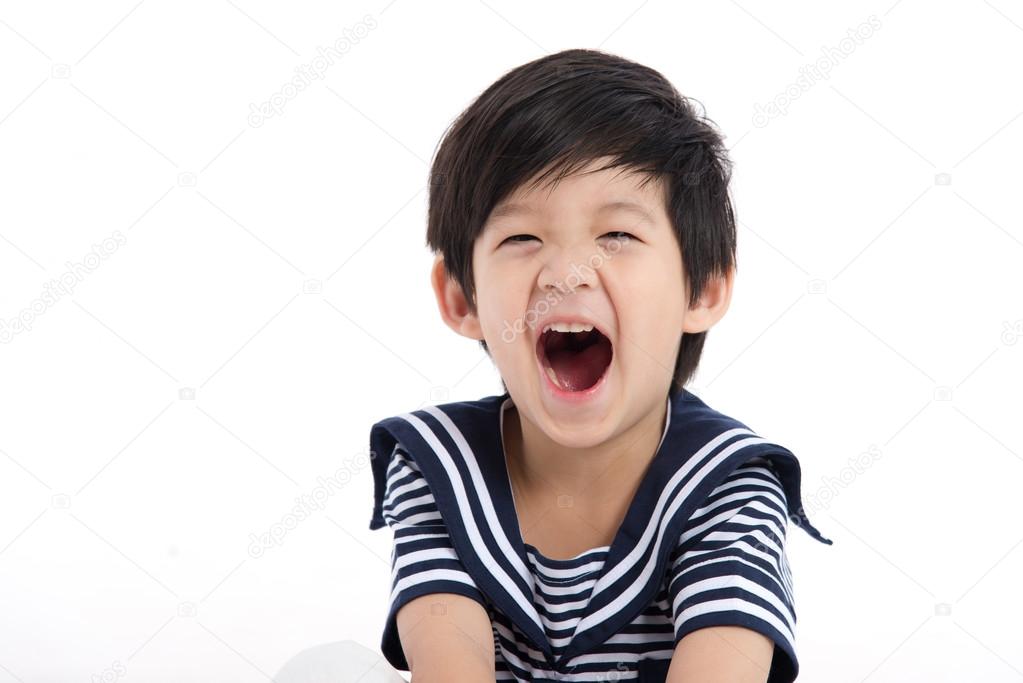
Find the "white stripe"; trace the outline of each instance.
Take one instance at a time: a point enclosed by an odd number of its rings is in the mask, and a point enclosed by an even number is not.
[[[394,584],[394,587],[391,593],[390,602],[393,604],[402,591],[407,589],[427,582],[447,580],[465,584],[476,587],[466,573],[458,570],[442,569],[434,569],[417,573],[404,578]]]
[[[597,672],[580,674],[560,674],[556,680],[583,683],[605,683],[610,680],[637,680],[638,674],[637,670],[619,669],[611,669],[615,677],[614,679],[609,678],[610,673],[601,673]],[[605,662],[610,664],[618,662],[617,660]]]
[[[622,653],[609,652],[605,655],[580,655],[571,659],[569,666],[594,663],[611,665],[609,672],[591,672],[572,674],[561,674],[555,678],[561,681],[576,681],[582,683],[593,683],[617,680],[638,680],[638,657],[637,653],[622,652]]]
[[[590,590],[597,579],[592,579],[581,583],[568,586],[553,586],[545,584],[541,581],[537,589],[537,593],[538,597],[544,595],[552,597],[562,597],[569,596]]]
[[[547,612],[555,615],[583,608],[586,603],[585,599],[560,603],[551,603],[537,599],[540,604]],[[563,620],[550,623],[565,623]],[[547,620],[547,617],[541,614],[542,619]]]
[[[429,538],[439,538],[441,537],[449,539],[451,538],[445,529],[444,531],[437,533],[426,533],[414,534],[399,536],[396,533],[394,539],[396,543],[401,544]],[[437,527],[430,527],[418,526],[422,531],[427,532],[432,528],[439,528]],[[413,525],[415,528],[417,525]]]
[[[595,560],[576,567],[564,569],[559,569],[547,567],[541,563],[532,563],[537,571],[545,576],[556,580],[560,578],[575,578],[582,574],[597,571],[603,566],[604,560]]]
[[[405,553],[399,557],[394,566],[395,570],[402,568],[414,563],[435,560],[458,560],[457,556],[452,548],[446,547],[441,547],[414,551]]]
[[[439,512],[428,511],[419,514],[411,515],[400,521],[394,520],[391,526],[395,528],[406,528],[418,526],[422,526],[424,522],[437,521],[443,521]],[[389,518],[385,514],[385,519]]]
[[[669,632],[659,634],[657,633],[618,633],[608,638],[604,643],[609,645],[614,644],[621,645],[625,644],[634,645],[646,645],[658,643],[665,643],[672,647],[674,638]]]
[[[578,617],[566,620],[553,620],[541,614],[541,619],[548,632],[548,638],[551,643],[552,647],[561,647],[561,643],[555,645],[555,641],[563,641],[567,644],[571,637],[571,627],[578,621]],[[551,631],[561,631],[566,632],[569,634],[561,638],[552,638],[549,633]]]

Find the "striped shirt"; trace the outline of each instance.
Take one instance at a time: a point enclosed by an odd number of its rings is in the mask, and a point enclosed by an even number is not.
[[[798,505],[799,465],[790,452],[755,436],[747,427],[712,410],[688,391],[668,398],[665,428],[654,458],[612,544],[594,548],[569,559],[547,558],[519,535],[501,437],[504,412],[512,404],[509,395],[431,407],[379,422],[370,433],[377,498],[371,528],[390,526],[394,532],[390,608],[380,648],[393,667],[409,670],[395,628],[398,609],[414,598],[433,593],[457,593],[477,601],[489,614],[494,641],[497,681],[664,681],[675,645],[688,633],[707,626],[740,625],[763,633],[776,644],[768,682],[793,681],[798,671],[792,578],[784,547],[790,517],[820,542],[831,544],[812,527]]]

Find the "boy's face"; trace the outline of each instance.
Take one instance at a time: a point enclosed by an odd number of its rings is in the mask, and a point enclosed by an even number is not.
[[[493,210],[472,250],[477,300],[476,316],[469,312],[460,287],[444,275],[443,263],[438,257],[433,282],[444,319],[460,334],[485,341],[520,414],[565,446],[584,447],[605,441],[653,410],[662,410],[671,382],[683,332],[704,332],[725,313],[731,289],[731,276],[709,289],[701,304],[690,309],[679,244],[666,211],[664,186],[659,179],[639,188],[640,177],[620,168],[587,173],[607,160],[601,158],[580,172],[562,179],[552,191],[549,186],[517,191]],[[600,387],[582,399],[554,391],[544,369],[543,352],[538,352],[538,339],[546,323],[562,317],[594,323],[610,340],[610,358]],[[632,202],[639,208],[604,208],[609,202]],[[519,207],[517,211],[503,211],[510,203]],[[601,368],[601,353],[594,353]]]

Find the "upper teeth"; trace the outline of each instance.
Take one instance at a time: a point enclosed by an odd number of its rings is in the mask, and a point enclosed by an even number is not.
[[[542,331],[543,334],[549,330],[560,332],[571,332],[575,333],[580,332],[590,331],[594,329],[593,324],[583,323],[573,323],[557,322],[545,325]]]

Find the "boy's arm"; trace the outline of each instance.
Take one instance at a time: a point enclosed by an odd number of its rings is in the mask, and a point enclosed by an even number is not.
[[[666,679],[666,683],[763,683],[768,680],[775,644],[768,637],[754,630],[736,626],[713,626],[695,630],[682,638],[675,648]]]
[[[397,626],[402,647],[412,675],[412,683],[492,683],[495,679],[495,653],[492,627],[489,616],[480,603],[463,595],[452,593],[432,593],[415,598],[401,607],[396,616]]]

